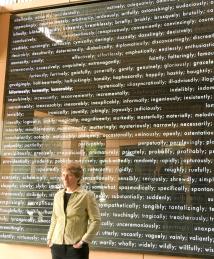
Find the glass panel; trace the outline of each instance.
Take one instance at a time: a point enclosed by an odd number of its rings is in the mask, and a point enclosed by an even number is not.
[[[213,225],[214,198],[213,191],[213,106],[213,32],[213,1],[135,1],[111,1],[17,14],[12,16],[5,104],[5,108],[0,181],[0,240],[8,242],[24,242],[44,244],[50,220],[54,193],[61,187],[59,179],[62,164],[71,161],[81,161],[84,169],[84,186],[96,193],[102,216],[102,228],[93,243],[94,248],[140,252],[213,257],[214,230]]]

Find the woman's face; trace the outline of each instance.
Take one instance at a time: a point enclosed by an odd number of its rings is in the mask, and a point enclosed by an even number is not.
[[[61,177],[64,187],[67,188],[77,187],[78,185],[78,178],[72,173],[65,171],[63,171],[61,175]]]

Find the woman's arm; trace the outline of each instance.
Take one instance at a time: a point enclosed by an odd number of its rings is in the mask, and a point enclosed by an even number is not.
[[[87,209],[89,220],[89,224],[87,230],[87,231],[82,238],[82,241],[88,243],[90,243],[94,238],[100,227],[101,222],[101,218],[99,209],[94,193],[89,191],[87,194]]]
[[[51,221],[49,229],[47,236],[47,244],[50,248],[51,244],[51,240],[54,230],[56,224],[56,220],[55,207],[54,209],[55,205],[55,200],[54,198],[53,209],[51,219]]]

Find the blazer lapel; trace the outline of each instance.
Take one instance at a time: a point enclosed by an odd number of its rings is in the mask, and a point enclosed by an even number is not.
[[[63,213],[64,211],[64,195],[65,191],[63,191],[60,196],[59,199],[60,205],[60,209]]]

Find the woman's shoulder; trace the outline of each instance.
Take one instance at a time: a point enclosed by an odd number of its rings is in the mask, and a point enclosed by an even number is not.
[[[64,189],[61,189],[57,191],[54,196],[55,198],[60,197],[64,195]]]
[[[93,191],[85,189],[82,189],[82,191],[83,195],[84,195],[90,198],[94,198],[95,197],[95,193]]]

